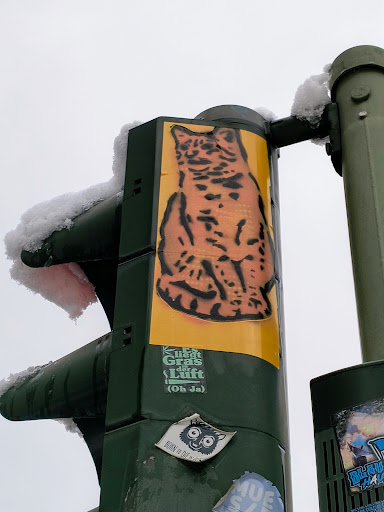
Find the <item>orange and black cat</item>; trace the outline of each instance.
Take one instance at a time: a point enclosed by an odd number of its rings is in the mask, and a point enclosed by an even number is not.
[[[176,310],[207,320],[228,321],[247,319],[263,319],[271,316],[271,306],[268,295],[274,283],[274,272],[273,249],[264,212],[264,206],[259,187],[247,164],[247,155],[241,141],[239,130],[235,129],[218,127],[211,131],[202,133],[193,132],[183,126],[172,126],[171,132],[175,140],[175,152],[179,170],[179,188],[169,199],[160,228],[161,240],[157,249],[161,267],[161,275],[157,283],[157,290],[161,298]]]

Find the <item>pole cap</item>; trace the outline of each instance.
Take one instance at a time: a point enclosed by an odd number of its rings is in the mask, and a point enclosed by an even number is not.
[[[332,100],[335,100],[335,86],[339,79],[347,73],[364,66],[380,68],[384,70],[384,50],[379,47],[367,45],[361,45],[349,49],[340,54],[333,63],[331,67],[330,73],[329,88],[330,86]]]
[[[227,119],[249,122],[254,123],[261,126],[264,126],[265,120],[263,116],[254,110],[243,106],[235,105],[222,105],[218,106],[212,107],[202,112],[194,118],[200,120],[213,121]]]

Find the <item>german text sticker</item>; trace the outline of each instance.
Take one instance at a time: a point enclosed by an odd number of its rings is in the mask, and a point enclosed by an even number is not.
[[[236,432],[226,432],[218,429],[209,424],[202,419],[199,414],[195,413],[193,415],[183,419],[171,425],[171,426],[160,440],[155,446],[175,457],[186,460],[196,462],[202,462],[213,457],[221,451],[229,442]]]
[[[239,479],[235,481],[228,491],[215,506],[211,512],[284,512],[284,506],[278,489],[269,481],[260,475],[256,473],[245,472]]]

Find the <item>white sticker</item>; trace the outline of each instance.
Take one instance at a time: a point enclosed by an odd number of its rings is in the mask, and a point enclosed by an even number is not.
[[[175,457],[186,460],[196,462],[202,462],[211,458],[218,454],[229,442],[236,432],[226,432],[216,428],[202,420],[199,414],[195,413],[193,415],[183,419],[171,425],[171,426],[160,440],[155,446]]]
[[[284,512],[284,506],[279,491],[274,485],[259,474],[246,471],[239,479],[235,481],[228,491],[219,501],[212,510],[212,512]]]

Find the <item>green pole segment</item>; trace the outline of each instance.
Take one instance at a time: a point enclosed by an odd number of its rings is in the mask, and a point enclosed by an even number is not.
[[[342,172],[344,183],[358,314],[363,361],[367,362],[384,359],[384,216],[384,49],[371,46],[359,46],[350,49],[341,54],[332,64],[330,85],[332,97],[339,107],[342,154]]]

